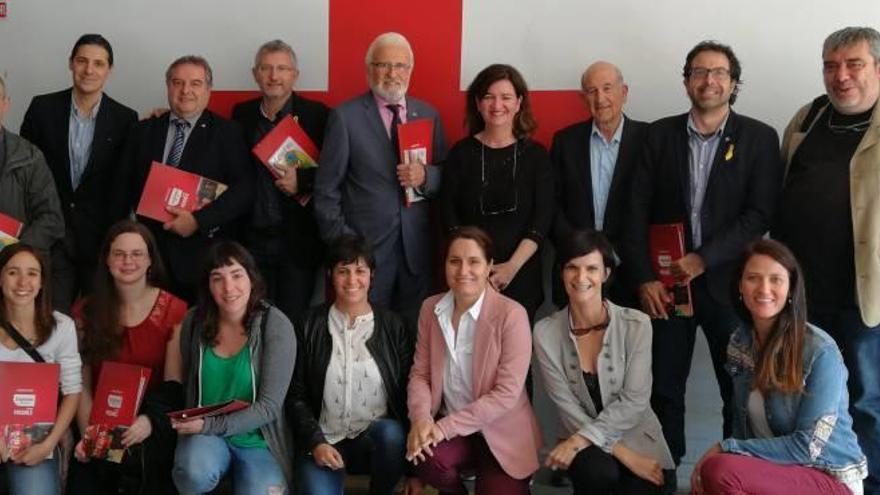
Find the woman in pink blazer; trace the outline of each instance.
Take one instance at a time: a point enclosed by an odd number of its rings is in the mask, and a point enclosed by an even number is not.
[[[491,241],[485,233],[476,227],[463,227],[450,234],[444,270],[450,291],[429,298],[423,303],[420,314],[418,339],[408,387],[408,407],[411,426],[407,441],[407,458],[416,464],[419,478],[409,482],[408,493],[418,493],[423,483],[433,485],[443,494],[467,494],[460,475],[463,469],[473,469],[477,472],[476,490],[478,494],[528,494],[531,475],[538,469],[537,452],[540,446],[540,432],[524,388],[531,352],[531,334],[527,315],[522,306],[495,291],[488,282],[492,267]]]

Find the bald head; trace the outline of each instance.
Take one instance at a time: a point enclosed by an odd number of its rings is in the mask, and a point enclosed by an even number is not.
[[[584,100],[596,125],[607,139],[610,139],[620,124],[623,115],[622,111],[628,94],[628,88],[624,82],[622,72],[614,64],[603,61],[599,61],[590,65],[582,75],[581,84]]]

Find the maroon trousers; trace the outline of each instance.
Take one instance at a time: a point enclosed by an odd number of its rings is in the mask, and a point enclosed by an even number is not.
[[[742,495],[759,493],[763,495],[851,495],[849,488],[841,482],[827,473],[811,468],[798,465],[783,465],[749,456],[722,453],[710,457],[703,463],[700,473],[704,493],[716,495]]]
[[[510,495],[527,495],[529,491],[530,477],[519,480],[508,475],[500,466],[482,436],[477,433],[464,437],[457,437],[451,440],[442,442],[433,449],[434,456],[428,456],[425,462],[417,466],[416,470],[420,479],[425,483],[434,487],[443,495],[467,495],[468,491],[462,481],[461,476],[462,471],[476,471],[476,494],[481,495],[501,494]]]

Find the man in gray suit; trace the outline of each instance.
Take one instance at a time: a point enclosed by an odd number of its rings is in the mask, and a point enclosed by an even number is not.
[[[430,164],[400,164],[396,125],[422,119],[433,119],[433,162],[443,161],[447,151],[441,123],[435,109],[426,103],[406,95],[413,68],[414,58],[409,42],[401,34],[390,32],[379,35],[369,46],[365,60],[369,91],[340,105],[330,114],[314,188],[315,212],[322,238],[328,242],[342,234],[360,234],[370,241],[375,251],[376,267],[369,297],[373,303],[396,311],[414,323],[421,304],[431,288],[432,244],[428,199],[439,190],[441,173],[438,167]],[[404,189],[413,187],[415,199],[407,206]]]

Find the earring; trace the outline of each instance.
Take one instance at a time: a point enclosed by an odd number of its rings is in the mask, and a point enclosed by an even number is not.
[[[743,296],[741,292],[739,295],[739,300],[742,301],[743,301]]]

